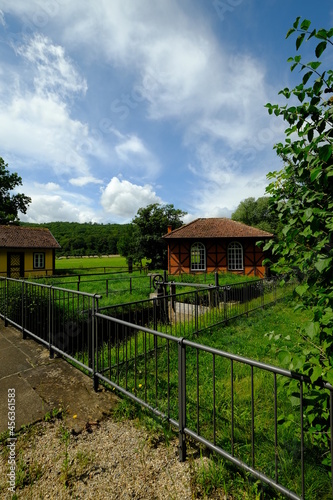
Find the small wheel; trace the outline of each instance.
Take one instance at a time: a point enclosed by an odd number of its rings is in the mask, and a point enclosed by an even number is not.
[[[160,275],[158,274],[154,276],[153,281],[153,286],[155,290],[157,290],[158,286],[163,283],[163,277]]]

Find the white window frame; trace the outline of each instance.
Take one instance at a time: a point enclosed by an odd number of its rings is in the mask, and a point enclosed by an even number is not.
[[[43,252],[37,252],[33,254],[33,268],[36,269],[45,269],[45,253]]]
[[[228,270],[231,271],[239,271],[244,270],[243,255],[243,248],[242,244],[236,241],[232,242],[228,245]]]
[[[204,244],[200,242],[197,242],[191,245],[190,260],[191,258],[191,271],[205,271],[206,269],[206,249]]]

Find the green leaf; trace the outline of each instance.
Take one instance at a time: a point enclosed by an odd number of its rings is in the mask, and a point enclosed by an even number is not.
[[[318,152],[320,160],[324,161],[322,162],[327,162],[332,155],[332,146],[329,144],[327,144],[323,146],[319,148],[318,147]]]
[[[289,351],[285,350],[281,350],[278,354],[278,359],[280,364],[284,366],[288,366],[290,363],[291,359],[291,355]]]
[[[323,273],[331,264],[333,259],[331,257],[329,258],[322,258],[318,260],[315,264],[315,268],[321,273]]]
[[[296,31],[294,30],[296,29],[293,28],[289,29],[286,35],[286,39],[293,33]]]
[[[310,178],[311,182],[312,182],[318,178],[322,173],[322,168],[321,166],[312,170],[311,173]]]
[[[312,373],[310,376],[311,382],[313,383],[319,379],[322,375],[322,368],[321,366],[317,366],[313,368]]]
[[[306,19],[304,19],[301,24],[301,29],[306,31],[307,30],[308,30],[311,24],[311,21]]]
[[[298,27],[300,19],[300,16],[298,16],[293,24],[293,26],[295,29],[295,31]]]
[[[302,82],[303,80],[303,85],[307,85],[306,84],[311,76],[312,76],[313,72],[312,71],[308,71],[308,72],[304,74],[303,78]]]
[[[319,61],[311,61],[313,62],[308,62],[310,63],[306,64],[314,70],[316,70],[321,64],[321,62]]]
[[[315,50],[316,57],[319,58],[325,49],[326,49],[327,43],[326,41],[321,41],[317,46]]]
[[[295,288],[295,292],[301,297],[306,293],[309,288],[309,285],[305,284],[301,285],[300,285]]]
[[[304,214],[301,218],[302,222],[304,223],[309,219],[310,219],[313,213],[313,210],[311,208],[307,208],[304,213]]]
[[[296,42],[296,49],[298,50],[303,42],[305,37],[305,33],[302,33],[297,37]]]
[[[318,322],[309,322],[305,328],[304,330],[309,337],[310,339],[314,339],[318,334],[320,330],[320,326]]]

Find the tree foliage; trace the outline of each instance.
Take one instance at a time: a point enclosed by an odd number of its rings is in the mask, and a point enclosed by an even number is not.
[[[129,228],[129,224],[107,224],[89,223],[67,222],[59,221],[39,224],[29,223],[20,223],[23,225],[33,227],[47,227],[61,246],[61,249],[55,251],[57,256],[82,255],[113,255],[118,253],[118,243],[121,237]]]
[[[167,265],[167,249],[165,243],[161,237],[166,234],[169,226],[175,229],[183,225],[182,218],[186,213],[179,209],[175,209],[172,204],[163,205],[155,203],[139,209],[133,220],[131,229],[119,243],[119,250],[121,254],[127,258],[132,258],[134,262],[140,262],[144,257],[150,261],[149,266],[153,269],[166,269]]]
[[[240,202],[237,208],[230,218],[235,221],[241,222],[250,226],[275,234],[278,232],[279,219],[276,213],[271,206],[269,196],[258,197],[257,201],[254,197],[250,197]]]
[[[312,318],[303,330],[304,343],[299,346],[299,355],[294,357],[286,356],[291,369],[300,370],[310,376],[312,382],[322,378],[333,384],[333,191],[333,158],[332,154],[333,136],[333,70],[322,67],[329,59],[322,56],[326,48],[332,47],[333,29],[310,30],[310,21],[297,18],[286,36],[296,35],[296,51],[302,47],[303,42],[313,43],[315,58],[309,62],[304,62],[300,54],[288,59],[291,64],[291,71],[298,70],[301,80],[293,89],[285,88],[279,93],[287,99],[286,105],[267,104],[268,112],[272,115],[281,116],[287,123],[284,143],[275,144],[275,150],[284,163],[283,170],[269,174],[270,183],[266,191],[272,198],[272,205],[283,225],[282,238],[276,242],[271,241],[266,245],[278,258],[278,263],[274,266],[277,271],[289,274],[295,272],[304,278],[302,282],[296,289],[296,293],[301,300],[300,306],[310,309]],[[327,440],[325,432],[327,413],[327,399],[319,394],[307,406],[308,422],[315,435]]]
[[[21,212],[25,214],[31,199],[23,194],[19,193],[12,194],[12,192],[17,186],[22,185],[22,180],[17,173],[9,173],[8,166],[0,156],[0,224],[19,223],[18,213]]]

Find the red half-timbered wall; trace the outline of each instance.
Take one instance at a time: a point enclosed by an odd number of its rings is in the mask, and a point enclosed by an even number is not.
[[[168,274],[192,273],[190,257],[192,244],[199,241],[205,245],[206,251],[206,273],[219,272],[232,272],[240,274],[262,277],[266,276],[266,268],[262,263],[265,256],[261,248],[255,244],[260,239],[248,238],[240,239],[208,239],[202,240],[182,239],[168,240]],[[243,245],[243,270],[231,271],[228,270],[228,245],[235,240]]]

